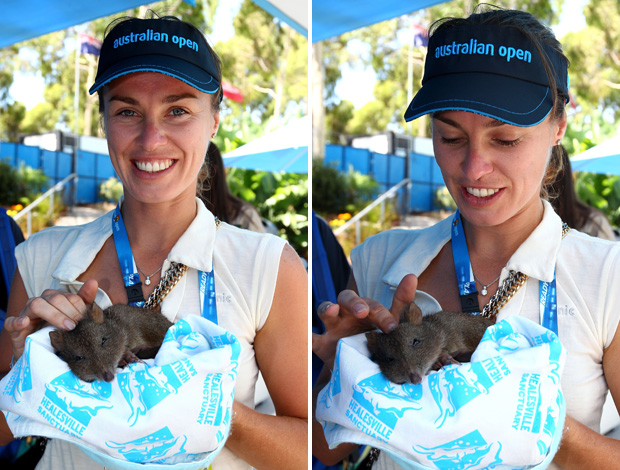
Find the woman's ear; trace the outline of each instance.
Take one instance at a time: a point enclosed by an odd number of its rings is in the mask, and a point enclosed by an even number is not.
[[[219,112],[215,112],[213,115],[213,124],[211,129],[210,138],[211,139],[213,139],[217,134],[217,133],[219,126],[220,119],[219,114]]]
[[[555,124],[556,124],[557,128],[555,130],[554,141],[554,145],[559,145],[564,137],[567,127],[567,115],[564,111],[561,118],[557,120]]]

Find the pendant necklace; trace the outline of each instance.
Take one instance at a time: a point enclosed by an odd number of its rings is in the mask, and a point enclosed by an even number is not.
[[[481,291],[481,295],[486,296],[488,292],[487,289],[487,288],[491,286],[497,282],[501,276],[501,273],[495,280],[485,286],[474,274],[474,277],[477,282],[482,285]]]
[[[136,267],[141,274],[146,278],[144,282],[145,285],[150,285],[151,283],[150,277],[151,277],[157,273],[158,272],[160,272],[163,266],[163,264],[155,271],[149,275],[145,274],[136,264]]]

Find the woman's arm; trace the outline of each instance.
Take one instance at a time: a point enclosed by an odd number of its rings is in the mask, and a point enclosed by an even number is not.
[[[350,279],[348,289],[340,293],[338,297],[338,304],[322,303],[317,310],[319,317],[324,324],[327,331],[322,335],[313,334],[313,352],[323,361],[325,365],[318,378],[313,390],[312,449],[313,455],[326,465],[335,465],[355,450],[357,444],[342,444],[330,450],[325,438],[322,427],[315,418],[315,414],[318,393],[329,381],[339,339],[378,327],[387,333],[396,327],[402,311],[414,299],[417,286],[417,276],[410,274],[404,277],[395,291],[392,305],[389,310],[377,302],[371,299],[359,297],[353,274]]]
[[[287,245],[282,253],[272,307],[264,327],[257,333],[254,344],[257,362],[275,406],[276,416],[264,415],[236,402],[233,408],[234,414],[230,436],[226,444],[232,451],[256,468],[263,470],[271,469],[278,470],[307,468],[308,462],[308,277],[296,253]]]
[[[566,470],[587,470],[595,468],[599,470],[613,470],[619,468],[620,456],[620,441],[615,439],[604,436],[594,431],[567,415],[564,434],[554,461]],[[616,406],[620,411],[620,371],[617,366],[620,362],[620,329],[618,329],[611,344],[605,351],[603,357],[603,366],[604,374]]]

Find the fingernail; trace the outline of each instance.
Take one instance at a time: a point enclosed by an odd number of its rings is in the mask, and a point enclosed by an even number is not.
[[[394,321],[395,322],[390,322],[386,325],[385,332],[388,333],[392,332],[396,328],[398,324]]]
[[[17,321],[18,326],[20,327],[24,327],[26,324],[26,318],[24,317],[20,317]]]
[[[67,320],[65,320],[63,324],[67,330],[73,330],[76,326],[76,325],[73,321]]]
[[[354,308],[355,313],[361,313],[365,311],[367,307],[363,304],[357,304]]]

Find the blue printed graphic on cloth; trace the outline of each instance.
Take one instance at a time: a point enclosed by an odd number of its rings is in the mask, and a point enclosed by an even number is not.
[[[143,370],[132,370],[117,374],[117,382],[124,397],[132,412],[128,419],[129,426],[134,426],[140,417],[171,394],[176,394],[181,386],[197,373],[189,360],[183,360],[159,367],[152,367],[147,364]]]
[[[497,442],[488,443],[483,437],[478,430],[469,433],[459,438],[441,445],[431,448],[427,448],[420,446],[413,446],[413,451],[419,454],[425,455],[428,460],[433,462],[438,469],[453,470],[463,470],[473,468],[484,468],[491,469],[503,462],[499,457],[501,450],[501,444]]]
[[[532,337],[533,345],[539,346],[537,345],[547,344],[549,348],[549,362],[552,369],[548,376],[553,382],[555,384],[560,384],[560,362],[563,351],[562,346],[557,336],[548,329],[543,335]]]
[[[519,394],[512,426],[514,430],[535,433],[540,431],[542,423],[541,408],[542,393],[541,388],[541,375],[536,373],[523,373],[519,383]]]
[[[88,383],[79,380],[73,372],[69,371],[52,380],[49,384],[45,384],[46,390],[43,398],[37,410],[39,414],[51,424],[61,430],[77,437],[81,437],[90,423],[92,417],[96,416],[100,410],[113,408],[109,400],[112,390],[111,383],[100,381]]]
[[[428,378],[428,385],[439,411],[439,415],[435,421],[436,428],[441,428],[445,423],[447,418],[455,415],[457,411],[478,396],[482,394],[488,394],[489,389],[504,377],[511,374],[501,356],[476,363],[471,363],[467,366],[459,367],[455,366],[445,367],[442,373],[431,374]]]
[[[384,427],[393,430],[406,411],[418,411],[421,407],[418,401],[422,396],[422,385],[408,384],[399,385],[388,381],[382,373],[378,373],[363,380],[353,387],[352,400],[347,411],[347,417],[355,422],[360,421],[376,433],[378,430],[384,438],[390,434]]]
[[[24,351],[22,356],[13,367],[10,373],[10,379],[2,391],[3,395],[8,395],[13,396],[15,402],[20,403],[21,401],[22,393],[32,389],[32,379],[30,361],[30,353],[32,340],[27,336]]]
[[[107,441],[105,446],[114,449],[126,459],[132,462],[148,462],[157,463],[158,460],[167,459],[176,455],[185,454],[184,446],[187,441],[187,437],[183,435],[175,437],[171,432],[167,426],[161,429],[143,437],[132,441],[119,443],[112,441]]]
[[[564,413],[565,402],[562,394],[559,394],[556,400],[555,407],[551,406],[548,409],[545,424],[543,430],[544,434],[548,436],[549,441],[547,442],[542,439],[538,439],[537,446],[541,456],[547,455],[550,449],[560,416]]]

